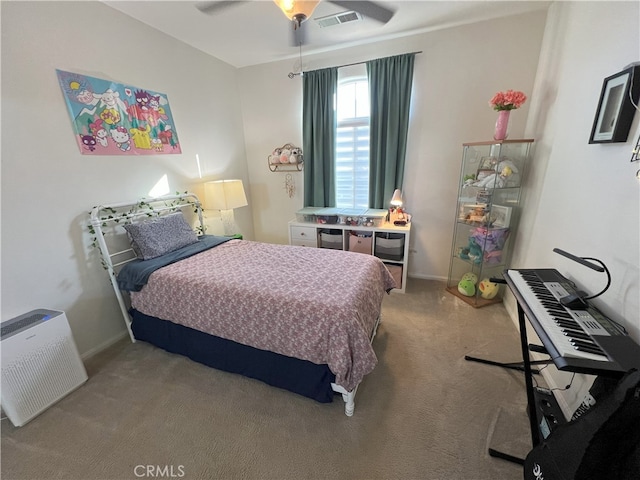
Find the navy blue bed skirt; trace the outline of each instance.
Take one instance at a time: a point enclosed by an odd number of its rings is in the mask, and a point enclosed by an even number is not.
[[[136,339],[147,342],[172,353],[180,354],[200,363],[217,369],[239,374],[262,381],[270,385],[288,390],[323,403],[332,402],[334,394],[330,384],[335,381],[335,377],[326,364],[321,365],[244,345],[168,321],[146,315],[132,308],[130,314],[132,318],[132,330]]]

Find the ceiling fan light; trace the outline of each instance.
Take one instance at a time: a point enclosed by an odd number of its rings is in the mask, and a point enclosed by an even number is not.
[[[304,16],[305,19],[310,17],[320,0],[273,0],[283,12],[288,19],[292,20],[296,17],[300,17]]]

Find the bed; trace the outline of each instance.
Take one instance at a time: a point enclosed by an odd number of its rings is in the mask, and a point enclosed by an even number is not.
[[[91,230],[104,267],[109,274],[131,341],[141,340],[215,368],[244,375],[321,402],[331,402],[336,393],[342,394],[347,417],[353,415],[358,384],[376,367],[377,359],[372,344],[378,326],[383,296],[395,287],[394,279],[376,256],[326,249],[270,244],[234,238],[195,234],[205,232],[201,205],[196,195],[186,193],[137,202],[96,206],[91,213]]]

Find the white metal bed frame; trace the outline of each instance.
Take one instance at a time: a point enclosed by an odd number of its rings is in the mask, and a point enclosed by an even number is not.
[[[132,343],[136,342],[131,326],[132,321],[128,311],[129,303],[118,286],[116,275],[122,266],[136,259],[136,255],[129,243],[122,225],[146,218],[173,212],[187,208],[192,208],[197,216],[200,231],[204,233],[205,229],[201,202],[194,193],[185,192],[184,194],[169,195],[150,199],[143,199],[135,203],[117,203],[95,206],[90,213],[92,232],[95,236],[94,244],[100,252],[102,264],[107,271]],[[358,387],[357,385],[351,392],[336,383],[331,383],[332,390],[342,395],[345,406],[345,415],[352,416],[355,408],[355,397]],[[110,232],[114,237],[118,235],[127,239],[127,247],[113,252],[109,248],[106,237]],[[380,320],[379,315],[370,338],[371,344],[376,335]]]
[[[117,227],[134,221],[153,216],[177,211],[189,207],[196,209],[201,231],[204,232],[205,227],[202,212],[202,207],[197,195],[190,193],[170,195],[149,199],[144,199],[132,204],[127,202],[102,205],[94,207],[91,212],[91,224],[95,237],[95,241],[101,255],[101,261],[109,276],[124,320],[131,340],[134,344],[136,340],[131,329],[131,319],[128,312],[128,305],[121,291],[118,287],[116,275],[120,268],[135,259],[136,255],[130,245],[126,248],[111,253],[105,237],[109,232],[114,235],[117,233]],[[127,236],[123,228],[121,234]]]

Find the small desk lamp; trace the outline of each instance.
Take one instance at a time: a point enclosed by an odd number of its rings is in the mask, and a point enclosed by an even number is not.
[[[205,198],[205,208],[217,210],[221,211],[221,217],[224,228],[224,234],[230,236],[237,233],[238,228],[235,222],[233,209],[242,207],[248,205],[243,186],[242,180],[236,179],[231,180],[223,180],[207,182],[204,184]]]
[[[390,209],[389,219],[390,223],[394,223],[397,221],[406,221],[406,219],[402,208],[403,204],[402,193],[400,189],[396,189],[393,194],[392,198],[390,202]]]

